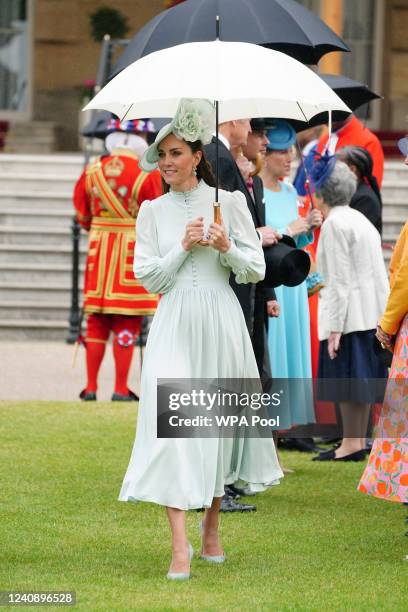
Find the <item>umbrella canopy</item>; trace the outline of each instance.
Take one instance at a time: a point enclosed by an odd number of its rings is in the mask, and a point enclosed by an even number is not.
[[[319,74],[320,78],[333,89],[333,90],[339,97],[349,108],[353,112],[363,105],[368,103],[373,100],[382,98],[382,96],[374,92],[365,84],[342,75]],[[321,113],[312,118],[309,122],[299,121],[289,121],[297,132],[306,129],[327,123],[327,113]],[[344,121],[350,114],[343,111],[337,110],[332,113],[332,121]]]
[[[307,121],[319,113],[337,110],[349,112],[348,108],[329,86],[310,69],[285,54],[246,43],[214,41],[201,43],[188,43],[153,53],[133,63],[111,80],[91,101],[84,109],[104,109],[114,113],[121,119],[174,116],[181,98],[204,98],[220,102],[219,122],[235,119],[271,116]],[[246,87],[245,75],[251,74],[250,87]]]
[[[128,65],[146,55],[162,49],[189,42],[213,41],[216,36],[216,17],[219,16],[221,25],[220,38],[224,41],[248,42],[262,45],[285,53],[306,64],[317,64],[324,54],[334,51],[350,51],[349,47],[317,16],[294,0],[188,0],[159,14],[146,24],[131,40],[115,66],[111,76],[115,76]]]
[[[330,86],[352,111],[356,110],[361,106],[368,103],[373,100],[382,98],[383,97],[373,91],[365,84],[342,75],[320,74],[319,76]]]

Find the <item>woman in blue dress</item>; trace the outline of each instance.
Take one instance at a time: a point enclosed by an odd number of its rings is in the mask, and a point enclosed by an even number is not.
[[[266,224],[283,234],[291,236],[295,241],[298,248],[303,248],[313,241],[313,233],[310,228],[320,226],[322,221],[321,212],[312,209],[306,217],[299,216],[297,193],[293,186],[281,180],[289,175],[293,156],[293,146],[296,141],[296,133],[288,122],[275,119],[267,133],[268,141],[265,163],[261,175],[264,185]],[[312,379],[312,373],[309,310],[306,282],[294,287],[280,286],[276,288],[276,295],[280,308],[280,317],[269,319],[268,342],[272,371],[274,379],[283,378]],[[283,424],[281,418],[281,428],[287,428],[296,425],[314,422],[313,396],[308,384],[290,385],[290,401],[286,404],[291,408]]]

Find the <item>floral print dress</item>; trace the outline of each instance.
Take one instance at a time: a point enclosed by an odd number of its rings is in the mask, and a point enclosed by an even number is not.
[[[406,315],[397,336],[391,369],[381,416],[369,460],[358,487],[358,491],[391,501],[408,503],[408,315]]]

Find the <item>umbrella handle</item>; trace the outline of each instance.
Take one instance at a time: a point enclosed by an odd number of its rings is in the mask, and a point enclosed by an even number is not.
[[[214,223],[221,225],[222,223],[221,211],[221,207],[219,203],[218,202],[214,202],[213,209],[213,219]],[[209,244],[208,240],[204,239],[198,243],[198,244],[205,247],[209,246]]]
[[[222,224],[221,209],[220,203],[216,202],[215,202],[213,206],[214,210],[214,223],[221,225]]]

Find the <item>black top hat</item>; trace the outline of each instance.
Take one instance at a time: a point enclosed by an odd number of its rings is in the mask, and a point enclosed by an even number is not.
[[[290,237],[284,234],[281,239],[277,244],[264,248],[264,253],[266,265],[266,271],[264,285],[268,287],[276,287],[282,285],[293,287],[302,283],[306,278],[310,270],[310,256],[303,250],[296,248],[296,242]]]
[[[252,118],[250,122],[251,127],[252,131],[263,131],[266,129],[265,120],[262,118]]]

